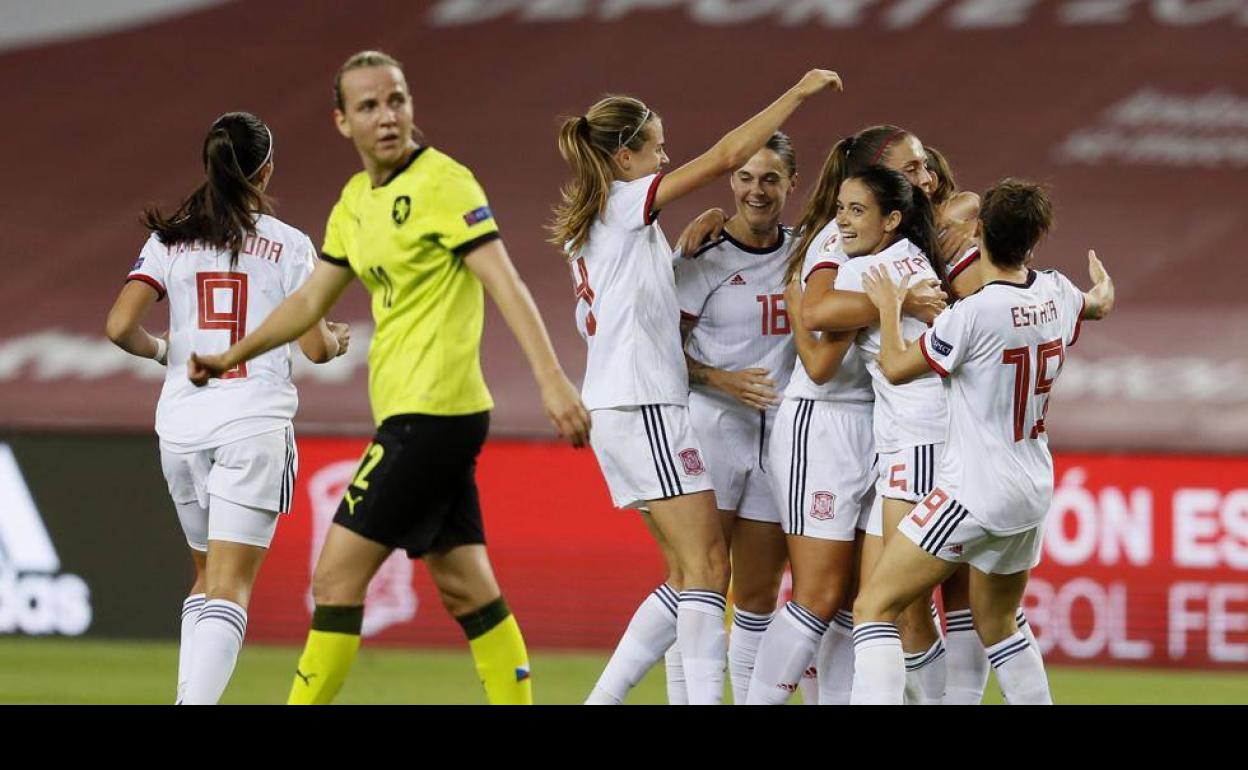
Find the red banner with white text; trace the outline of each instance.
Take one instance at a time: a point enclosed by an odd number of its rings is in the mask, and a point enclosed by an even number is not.
[[[1057,458],[1057,490],[1047,528],[1043,563],[1033,574],[1024,605],[1047,660],[1159,666],[1228,667],[1248,665],[1248,459],[1145,456],[1062,455]],[[591,453],[544,442],[490,441],[480,459],[478,475],[492,561],[505,594],[534,648],[608,648],[613,646],[639,601],[664,578],[661,560],[636,514],[613,509]],[[293,643],[303,639],[310,616],[309,582],[315,555],[367,440],[301,439],[300,480],[294,512],[282,522],[253,599],[249,638]],[[364,633],[382,644],[443,646],[463,643],[459,628],[441,607],[426,570],[400,553],[393,555],[370,586]]]

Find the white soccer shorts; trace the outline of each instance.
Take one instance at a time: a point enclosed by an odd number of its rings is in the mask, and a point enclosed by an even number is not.
[[[777,502],[782,512],[781,524],[786,534],[842,541],[854,541],[857,529],[866,528],[874,496],[872,404],[785,398],[780,408],[773,429],[769,454],[771,477],[775,481]]]
[[[936,488],[917,504],[913,512],[904,517],[898,527],[909,539],[929,554],[946,561],[957,563],[966,563],[987,574],[1009,575],[1034,568],[1040,563],[1044,528],[1043,523],[1031,529],[1011,535],[994,535],[971,517],[970,512],[953,497],[940,488]]]
[[[687,406],[661,404],[592,410],[590,441],[615,505],[620,508],[646,508],[647,501],[664,499],[713,489],[712,480],[705,463],[702,448],[692,428]]]
[[[738,517],[768,523],[780,523],[780,516],[776,507],[767,461],[767,444],[774,422],[774,415],[758,410],[724,404],[723,400],[706,396],[695,391],[689,396],[689,415],[694,431],[704,450],[719,509],[737,512]]]
[[[293,428],[289,427],[242,439],[210,449],[178,453],[166,444],[161,444],[161,465],[189,545],[196,550],[206,550],[208,540],[220,540],[269,547],[275,529],[277,514],[289,511],[293,499],[298,460]]]
[[[878,480],[876,490],[881,497],[916,503],[931,491],[935,483],[938,465],[944,446],[944,442],[910,447],[888,453],[880,453],[878,461]]]

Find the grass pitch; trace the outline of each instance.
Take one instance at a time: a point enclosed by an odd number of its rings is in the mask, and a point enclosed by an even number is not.
[[[159,704],[173,702],[178,652],[174,643],[15,638],[0,640],[0,704]],[[485,704],[468,651],[448,651],[365,648],[360,653],[337,704]],[[1050,667],[1049,674],[1055,701],[1068,704],[1248,704],[1248,673]],[[222,701],[227,704],[279,704],[284,702],[299,651],[296,647],[245,645],[234,677]],[[532,656],[535,699],[542,704],[576,704],[583,700],[607,660],[606,653],[538,652]],[[662,668],[656,666],[632,693],[628,703],[659,704],[666,702]],[[1002,703],[995,683],[989,682],[985,703]]]

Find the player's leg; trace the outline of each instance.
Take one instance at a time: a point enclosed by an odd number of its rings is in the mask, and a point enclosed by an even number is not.
[[[679,567],[674,553],[648,514],[643,512],[641,516],[663,554],[668,573],[667,578],[640,603],[611,657],[586,701],[586,705],[617,705],[622,703],[627,694],[658,661],[666,657],[665,668],[669,705],[682,705],[688,702],[679,648],[676,644],[676,621],[681,581]]]
[[[728,660],[734,703],[745,704],[760,644],[773,618],[784,568],[788,558],[784,533],[776,522],[741,517],[734,512],[728,512],[734,517],[733,534],[731,541],[732,570],[733,622],[729,639]]]
[[[207,566],[207,551],[190,547],[189,550],[194,570],[194,579],[188,595],[183,603],[181,616],[177,687],[175,703],[180,704],[183,699],[190,672],[191,652],[195,626],[204,603]]]
[[[854,606],[855,671],[851,701],[856,704],[902,704],[905,692],[905,666],[900,637],[894,622],[903,612],[925,597],[956,568],[955,564],[940,559],[923,550],[908,538],[896,536],[889,538],[877,563],[860,591]],[[930,618],[924,603],[924,617]]]
[[[942,704],[953,705],[976,705],[981,702],[989,673],[989,663],[979,638],[974,629],[969,590],[970,565],[963,565],[941,585],[941,592],[946,624],[945,644],[948,656],[946,691]]]
[[[205,600],[206,562],[208,543],[208,513],[206,494],[207,474],[211,464],[204,452],[179,453],[171,451],[162,444],[160,454],[162,469],[190,554],[194,571],[194,578],[187,596],[183,601],[181,613],[178,670],[175,703],[182,703],[190,673],[191,653],[195,626]]]

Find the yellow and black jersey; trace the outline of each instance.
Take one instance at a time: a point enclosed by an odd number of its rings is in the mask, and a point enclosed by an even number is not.
[[[434,148],[421,147],[380,186],[374,187],[365,171],[350,178],[329,216],[321,258],[352,270],[368,289],[376,327],[369,351],[369,391],[375,423],[397,414],[461,415],[485,411],[494,406],[480,369],[479,352],[484,313],[483,287],[462,258],[479,246],[500,236],[483,190],[468,169]]]

